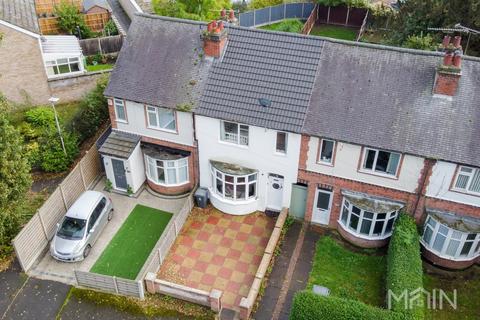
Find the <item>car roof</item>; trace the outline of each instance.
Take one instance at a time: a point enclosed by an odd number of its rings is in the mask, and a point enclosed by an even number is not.
[[[100,199],[104,196],[101,192],[93,191],[85,191],[75,202],[68,210],[65,216],[80,219],[86,220],[89,216]]]

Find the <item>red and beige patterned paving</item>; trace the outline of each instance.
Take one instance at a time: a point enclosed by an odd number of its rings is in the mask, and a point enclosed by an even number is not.
[[[171,249],[158,274],[158,278],[209,292],[212,288],[223,291],[222,304],[226,308],[238,309],[241,297],[247,296],[272,231],[274,227],[274,220],[259,212],[244,216],[236,216],[225,214],[211,207],[206,209],[194,208]]]

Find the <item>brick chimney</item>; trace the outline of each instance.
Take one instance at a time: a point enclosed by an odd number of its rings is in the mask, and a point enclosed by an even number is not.
[[[455,36],[452,43],[450,41],[451,37],[447,35],[444,38],[439,50],[444,52],[444,56],[442,64],[437,67],[435,82],[433,92],[435,94],[450,96],[454,96],[456,94],[461,75],[461,61],[463,52],[461,45],[461,36]]]
[[[224,49],[227,42],[227,32],[224,26],[224,21],[213,21],[207,24],[207,29],[203,36],[204,52],[206,56],[218,58],[222,55]]]

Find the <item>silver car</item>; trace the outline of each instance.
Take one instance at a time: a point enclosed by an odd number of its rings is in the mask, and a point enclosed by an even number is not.
[[[92,247],[107,223],[113,216],[113,210],[112,201],[100,192],[94,191],[85,191],[68,210],[63,219],[57,226],[57,230],[54,237],[51,242],[50,251],[51,255],[56,259],[60,261],[71,262],[81,261],[89,255]]]

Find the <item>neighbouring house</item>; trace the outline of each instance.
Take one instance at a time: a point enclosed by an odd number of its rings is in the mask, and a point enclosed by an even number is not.
[[[33,0],[0,0],[0,32],[3,36],[0,45],[0,75],[0,92],[10,100],[21,103],[27,101],[36,104],[47,103],[52,93],[49,80],[61,76],[79,75],[85,72],[83,55],[77,38],[73,36],[42,36],[40,33]]]
[[[108,98],[113,131],[100,149],[108,178],[116,190],[136,192],[144,183],[159,194],[174,195],[187,192],[197,185],[208,189],[211,204],[227,214],[246,214],[256,211],[276,211],[288,206],[292,216],[337,230],[348,241],[363,247],[377,247],[387,244],[396,218],[402,210],[412,214],[423,228],[422,245],[425,257],[437,264],[451,268],[463,268],[480,261],[480,148],[477,142],[479,131],[480,59],[463,56],[459,39],[444,41],[444,52],[430,52],[334,40],[239,27],[221,22],[205,23],[141,14],[132,23],[105,94]]]
[[[110,14],[111,12],[110,6],[108,4],[106,0],[83,0],[83,13],[88,14],[98,13],[101,14]]]

